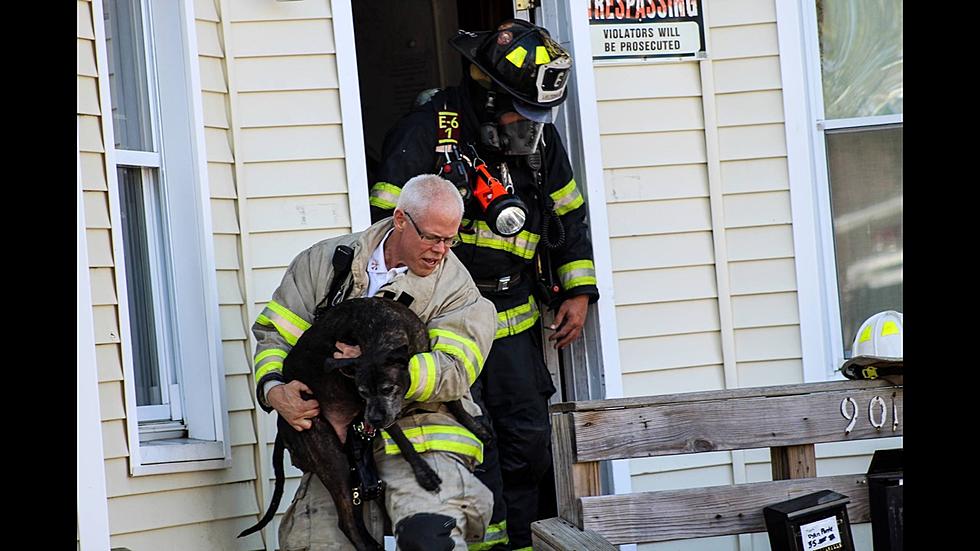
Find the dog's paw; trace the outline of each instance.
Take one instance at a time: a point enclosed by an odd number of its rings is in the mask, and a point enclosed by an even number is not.
[[[426,490],[431,492],[435,492],[439,491],[442,480],[431,468],[426,468],[421,470],[423,471],[416,474],[416,478],[420,485]]]
[[[488,446],[493,443],[493,438],[492,433],[481,425],[478,424],[472,432],[477,436],[484,445],[484,446]]]

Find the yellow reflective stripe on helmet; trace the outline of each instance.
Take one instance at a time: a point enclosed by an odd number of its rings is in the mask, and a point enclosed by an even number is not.
[[[536,47],[535,56],[535,64],[538,65],[549,63],[551,59],[545,47],[540,45]]]
[[[473,457],[482,464],[483,458],[483,444],[473,433],[462,427],[451,425],[424,425],[419,427],[414,427],[403,431],[406,437],[417,451],[422,452],[433,450],[449,451]],[[387,432],[382,429],[382,436],[385,442],[385,450],[388,455],[395,455],[400,453],[397,445]]]
[[[287,356],[287,351],[279,349],[267,349],[257,354],[254,359],[255,377],[256,383],[267,373],[274,370],[281,370],[283,364],[282,360]]]
[[[528,52],[523,46],[517,46],[517,47],[508,54],[507,53],[506,59],[510,61],[514,65],[519,68],[521,68]]]
[[[589,260],[579,260],[565,264],[558,268],[559,279],[563,289],[567,290],[577,286],[590,285],[597,285],[597,281],[595,275],[595,269],[593,261]]]
[[[467,347],[472,353],[478,365],[482,368],[484,361],[483,355],[476,343],[472,340],[447,330],[435,328],[437,329],[429,329],[428,332],[430,339],[441,337],[448,338],[457,341]]]
[[[282,362],[277,361],[273,361],[265,364],[260,368],[256,370],[255,377],[256,382],[260,381],[264,376],[270,372],[275,371],[281,371],[283,366]]]
[[[893,334],[899,334],[899,329],[897,325],[894,321],[889,320],[884,323],[882,328],[881,335],[882,337]]]
[[[482,542],[467,544],[468,551],[483,551],[491,548],[496,545],[505,544],[510,542],[507,530],[507,521],[504,520],[499,523],[492,523],[488,525]]]
[[[495,334],[495,339],[518,334],[532,327],[540,317],[540,314],[533,296],[529,296],[527,303],[498,313],[497,318],[497,330]]]
[[[412,357],[409,362],[410,383],[410,387],[405,397],[406,400],[418,401],[423,402],[430,398],[434,391],[436,379],[436,366],[434,356],[430,353],[420,353]]]
[[[392,184],[385,182],[377,182],[371,188],[369,200],[370,205],[378,207],[387,210],[394,209],[401,192],[401,188]]]
[[[859,343],[867,342],[867,341],[871,340],[872,326],[868,324],[861,333],[859,339]]]
[[[554,201],[554,211],[560,216],[574,210],[584,204],[584,199],[578,190],[574,179],[573,179],[562,188],[550,194],[550,196]]]
[[[482,365],[478,367],[474,366],[473,362],[461,348],[445,343],[440,342],[432,347],[433,352],[438,351],[444,352],[462,361],[467,372],[469,385],[473,384],[482,369]]]
[[[539,235],[523,230],[516,235],[508,238],[503,237],[493,232],[484,221],[476,221],[473,227],[474,233],[459,232],[458,236],[462,242],[479,247],[489,248],[504,251],[525,259],[533,258],[536,247],[540,239]]]

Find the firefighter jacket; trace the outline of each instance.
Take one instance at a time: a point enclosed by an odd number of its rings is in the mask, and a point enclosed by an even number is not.
[[[492,304],[481,296],[464,267],[450,251],[436,271],[423,278],[409,271],[398,274],[376,293],[398,299],[404,293],[414,298],[409,307],[427,325],[431,346],[430,351],[413,356],[409,363],[411,384],[406,396],[406,406],[398,423],[418,451],[440,450],[457,453],[478,463],[482,462],[482,444],[478,438],[459,424],[442,403],[460,398],[466,410],[476,417],[482,413],[473,401],[469,389],[480,373],[492,343],[495,327],[495,314]],[[372,225],[365,231],[322,241],[302,252],[291,262],[278,288],[252,326],[257,342],[254,364],[259,405],[268,413],[273,409],[264,402],[263,387],[268,380],[284,380],[282,374],[283,360],[305,330],[311,326],[316,308],[328,292],[333,276],[332,258],[337,245],[348,245],[354,249],[351,272],[342,287],[344,298],[362,297],[368,287],[367,262],[394,222],[389,218]],[[385,448],[388,454],[400,453],[393,440],[383,432]]]
[[[505,238],[491,231],[475,200],[469,202],[459,236],[462,242],[452,250],[479,284],[520,273],[520,281],[509,289],[495,292],[485,291],[485,296],[493,301],[498,313],[496,338],[517,334],[533,327],[540,315],[533,293],[535,284],[534,265],[546,241],[557,242],[557,235],[541,235],[544,224],[543,200],[557,214],[564,230],[564,241],[550,252],[552,281],[560,286],[560,292],[549,306],[553,307],[566,297],[585,294],[594,303],[598,298],[592,249],[587,227],[584,199],[576,185],[568,158],[554,124],[545,125],[540,187],[524,157],[508,157],[490,152],[479,143],[479,119],[465,84],[438,92],[430,101],[407,114],[389,131],[384,140],[382,161],[370,193],[371,214],[373,221],[392,214],[404,183],[418,174],[438,172],[444,157],[435,148],[445,143],[446,133],[437,133],[439,125],[452,129],[453,118],[458,125],[453,136],[466,153],[466,144],[472,144],[495,177],[500,178],[500,162],[506,162],[518,195],[529,209],[525,228],[515,236]]]

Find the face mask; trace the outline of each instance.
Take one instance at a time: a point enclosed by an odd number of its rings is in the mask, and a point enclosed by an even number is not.
[[[501,151],[504,155],[525,156],[535,153],[542,137],[544,124],[527,119],[523,119],[509,124],[498,126],[498,131]]]

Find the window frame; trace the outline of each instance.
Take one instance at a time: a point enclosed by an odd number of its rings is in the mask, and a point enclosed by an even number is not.
[[[161,29],[179,29],[178,33],[171,32],[165,39],[181,44],[174,52],[160,53],[147,46],[145,55],[153,57],[152,70],[157,76],[158,91],[152,93],[162,129],[155,133],[156,153],[115,149],[109,82],[103,0],[92,1],[99,83],[102,136],[105,150],[114,267],[119,319],[119,335],[124,377],[124,397],[130,472],[132,476],[230,467],[231,453],[228,415],[226,407],[218,295],[205,144],[203,108],[194,9],[190,0],[142,0],[144,23],[155,36],[161,36]],[[177,324],[178,338],[192,340],[177,354],[184,401],[181,405],[188,438],[141,441],[130,330],[130,311],[126,280],[126,263],[122,242],[118,166],[156,166],[158,177],[187,183],[166,188],[171,206],[166,207],[172,220],[174,210],[193,213],[169,228],[171,242],[193,248],[175,257],[169,277],[173,278],[174,309],[195,322]],[[186,329],[192,325],[196,334]]]
[[[844,379],[837,369],[844,361],[844,340],[852,337],[843,335],[830,191],[830,179],[826,148],[826,131],[903,124],[903,114],[837,119],[825,119],[816,4],[791,0],[776,0],[777,26],[791,200],[803,361],[804,383]]]

